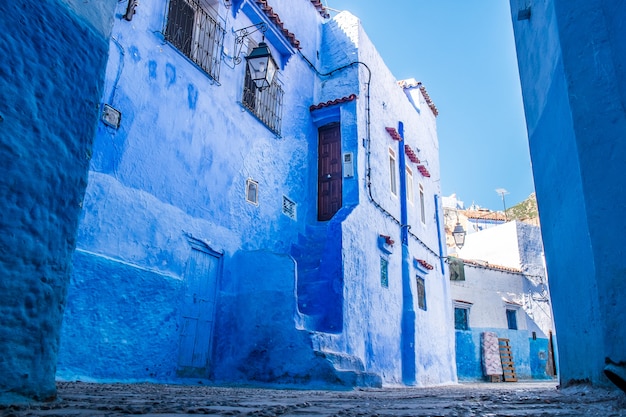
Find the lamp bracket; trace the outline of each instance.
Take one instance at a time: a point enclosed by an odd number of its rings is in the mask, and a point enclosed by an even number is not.
[[[233,60],[234,64],[238,65],[242,60],[240,56],[242,51],[245,39],[252,34],[259,31],[263,33],[264,37],[267,30],[267,24],[263,22],[259,22],[259,23],[242,28],[238,30],[234,31],[235,37],[234,55]]]

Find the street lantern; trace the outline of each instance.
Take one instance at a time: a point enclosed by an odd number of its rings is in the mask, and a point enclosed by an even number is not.
[[[261,90],[270,86],[278,67],[272,56],[269,48],[265,42],[261,42],[258,46],[254,48],[246,58],[251,78],[255,83],[256,87]]]
[[[465,239],[466,235],[466,232],[461,225],[457,219],[457,222],[454,229],[452,233],[455,243],[456,247],[460,249],[464,246]]]

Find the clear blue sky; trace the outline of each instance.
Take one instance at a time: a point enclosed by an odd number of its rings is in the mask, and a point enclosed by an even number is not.
[[[361,19],[366,32],[396,79],[415,78],[423,83],[440,112],[437,122],[440,149],[442,195],[455,193],[467,206],[473,203],[495,210],[502,210],[502,199],[495,189],[504,188],[510,193],[505,196],[507,208],[527,198],[534,190],[509,6],[509,0],[324,0],[324,4],[334,9],[347,10]]]

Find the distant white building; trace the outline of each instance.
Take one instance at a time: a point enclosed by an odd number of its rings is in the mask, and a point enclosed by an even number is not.
[[[499,338],[509,339],[518,379],[545,379],[554,375],[553,320],[543,258],[543,248],[539,228],[522,222],[512,221],[481,231],[468,234],[463,248],[458,251],[458,258],[450,258],[451,282],[451,294],[455,317],[457,372],[460,380],[474,380],[483,378],[481,350],[481,335],[485,332],[495,332]]]

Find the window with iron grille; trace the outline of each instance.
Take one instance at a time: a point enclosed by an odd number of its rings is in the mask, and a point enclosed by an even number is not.
[[[165,39],[201,68],[205,72],[215,80],[219,80],[220,60],[225,31],[209,12],[212,7],[207,3],[211,0],[170,0],[169,3],[167,20],[164,33]]]
[[[381,286],[387,288],[388,288],[388,261],[386,258],[380,257],[380,268]]]
[[[245,65],[246,69],[242,102],[242,104],[275,134],[280,135],[281,128],[282,110],[283,98],[284,92],[276,80],[276,75],[270,87],[260,90],[252,79],[247,65]]]
[[[426,301],[426,294],[425,281],[422,277],[417,277],[416,280],[417,285],[417,289],[418,307],[423,310],[427,310]]]
[[[282,211],[283,213],[292,219],[295,220],[297,219],[296,212],[296,203],[287,197],[283,195]]]

